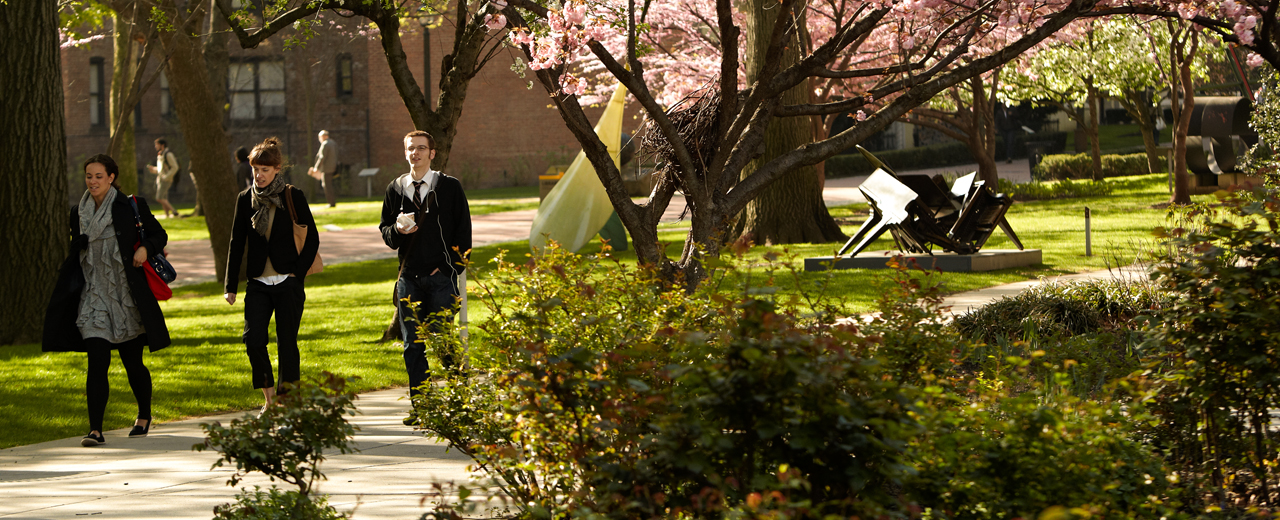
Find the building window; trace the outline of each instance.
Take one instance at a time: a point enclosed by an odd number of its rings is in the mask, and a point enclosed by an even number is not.
[[[160,115],[165,117],[173,115],[173,105],[170,93],[169,83],[167,79],[167,75],[162,71],[159,78],[160,92]]]
[[[280,59],[270,61],[252,61],[231,63],[228,72],[228,92],[230,104],[230,119],[237,120],[282,119],[286,116],[284,64]]]
[[[104,59],[100,57],[94,57],[90,59],[89,74],[89,112],[90,124],[93,126],[105,126],[106,122],[105,113],[104,90]]]
[[[352,57],[348,54],[340,54],[337,59],[337,94],[339,97],[350,96],[353,94],[353,84]]]

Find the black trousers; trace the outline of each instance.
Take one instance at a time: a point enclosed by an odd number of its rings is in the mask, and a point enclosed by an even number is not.
[[[458,307],[457,279],[450,273],[438,273],[433,276],[421,275],[405,272],[397,281],[396,290],[404,344],[403,355],[410,385],[410,396],[420,394],[419,387],[427,380],[429,369],[424,338],[419,335],[419,325],[425,325],[428,334],[439,334],[451,322]],[[444,368],[451,369],[457,362],[448,355],[442,353]],[[406,297],[413,305],[405,304]]]
[[[306,298],[303,283],[292,275],[278,285],[268,285],[256,280],[248,280],[245,299],[245,325],[243,339],[250,362],[252,385],[256,389],[276,386],[269,353],[267,349],[269,323],[274,312],[276,320],[277,349],[279,368],[279,381],[284,382],[297,382],[300,378],[300,356],[297,339]]]
[[[152,385],[150,374],[143,362],[144,341],[141,337],[116,344],[100,338],[89,338],[85,340],[85,346],[88,352],[88,365],[86,385],[86,392],[90,425],[90,430],[103,431],[103,421],[110,392],[108,372],[111,361],[111,350],[118,350],[127,375],[130,386],[135,396],[138,406],[137,418],[150,421],[151,417],[151,407]]]

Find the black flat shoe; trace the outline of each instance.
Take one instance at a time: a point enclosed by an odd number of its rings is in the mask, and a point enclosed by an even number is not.
[[[148,435],[150,426],[152,421],[148,420],[146,427],[140,426],[135,424],[132,428],[128,435],[129,438],[134,438],[145,437]]]
[[[402,420],[402,424],[406,426],[414,427],[418,426],[419,422],[417,415],[411,412],[407,417]]]
[[[92,447],[104,444],[106,443],[104,436],[100,433],[96,434],[90,433],[82,438],[81,445],[85,447]]]

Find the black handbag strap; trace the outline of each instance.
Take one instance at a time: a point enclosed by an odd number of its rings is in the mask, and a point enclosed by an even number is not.
[[[145,231],[140,216],[140,214],[136,199],[136,194],[128,197],[129,202],[133,211],[135,219],[135,223],[139,236],[139,240],[145,240]]]

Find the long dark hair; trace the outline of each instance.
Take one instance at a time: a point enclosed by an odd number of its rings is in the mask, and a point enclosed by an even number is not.
[[[108,175],[112,176],[111,186],[119,190],[121,189],[117,183],[119,175],[119,168],[116,162],[108,154],[97,154],[88,158],[83,164],[82,171],[87,173],[87,167],[91,164],[97,163],[103,165]]]

